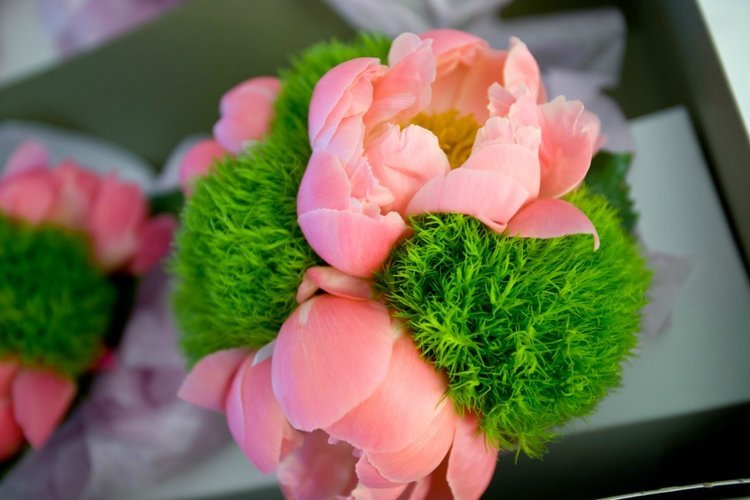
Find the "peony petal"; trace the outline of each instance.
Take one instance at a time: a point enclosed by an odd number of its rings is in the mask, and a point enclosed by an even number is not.
[[[133,256],[138,246],[138,235],[142,225],[146,218],[146,201],[140,187],[134,184],[117,180],[114,176],[109,176],[102,180],[93,206],[91,216],[89,220],[89,230],[93,237],[95,253],[97,260],[105,269],[110,270],[118,268]]]
[[[357,459],[353,456],[353,448],[345,443],[329,444],[328,436],[322,430],[309,434],[305,434],[303,444],[289,455],[280,465],[277,471],[277,477],[283,488],[287,497],[302,500],[309,500],[328,499],[348,495],[356,485],[356,477],[353,470]]]
[[[162,260],[169,252],[173,235],[177,226],[177,220],[170,214],[161,214],[145,222],[138,237],[138,246],[134,257],[129,266],[130,270],[133,274],[138,275],[145,273]]]
[[[591,234],[594,238],[594,248],[599,249],[599,238],[595,228],[586,215],[573,205],[563,200],[557,199],[539,199],[522,208],[508,224],[508,235],[535,238],[554,238],[574,234]]]
[[[237,370],[226,398],[226,412],[229,429],[234,439],[253,464],[263,473],[268,474],[274,471],[282,459],[301,443],[301,436],[290,426],[273,394],[271,381],[272,365],[272,357],[255,364],[253,357],[247,357]]]
[[[85,169],[73,161],[65,161],[50,172],[58,187],[57,201],[52,209],[51,220],[65,227],[76,229],[85,229],[89,217],[100,186],[100,178],[94,173]]]
[[[356,301],[328,295],[314,297],[298,307],[282,326],[276,341],[273,357],[273,386],[275,395],[294,428],[307,431],[326,427],[339,419],[372,394],[381,383],[386,375],[393,345],[389,313],[382,304],[371,301]]]
[[[450,164],[445,154],[441,149],[437,137],[430,131],[415,125],[408,126],[402,130],[396,125],[389,125],[384,133],[369,144],[365,151],[375,176],[394,195],[394,202],[381,208],[385,211],[395,211],[402,213],[415,193],[431,178],[447,174],[450,170]]]
[[[0,462],[1,462],[15,455],[21,448],[24,442],[23,432],[16,422],[11,401],[7,399],[0,398]]]
[[[299,224],[308,242],[318,255],[331,265],[348,274],[361,277],[368,277],[383,264],[395,244],[408,230],[399,213],[391,212],[384,216],[378,215],[371,217],[362,213],[340,210],[320,209],[301,214],[298,218]]]
[[[197,178],[208,174],[211,169],[213,164],[228,154],[224,147],[215,140],[204,140],[195,144],[185,155],[182,159],[179,166],[179,173],[180,183],[184,193],[188,195],[192,194],[193,187]]]
[[[473,152],[462,168],[492,171],[502,173],[517,182],[534,198],[538,195],[540,183],[540,167],[538,150],[540,141],[540,130],[535,127],[516,126],[508,118],[492,117],[477,134]]]
[[[225,403],[229,389],[235,374],[243,361],[248,358],[252,358],[252,353],[245,349],[228,349],[215,352],[199,360],[185,378],[177,394],[179,398],[196,405],[215,411],[224,411]]]
[[[222,97],[220,103],[220,110],[221,114],[242,113],[254,113],[263,108],[272,107],[281,88],[280,78],[267,76],[261,76],[252,78],[237,85],[225,93]]]
[[[436,76],[435,59],[432,53],[431,40],[423,40],[411,33],[404,33],[394,40],[389,58],[390,67],[385,74],[374,82],[373,99],[371,106],[364,116],[364,122],[370,129],[385,121],[405,122],[426,108],[431,98],[431,85]]]
[[[268,77],[261,77],[248,80],[238,85],[225,94],[220,102],[221,118],[214,126],[213,133],[215,138],[225,149],[234,154],[239,154],[244,151],[249,141],[259,141],[268,133],[274,113],[273,106],[280,88],[279,79]]]
[[[454,497],[459,500],[480,498],[491,481],[497,462],[498,450],[486,444],[484,436],[479,430],[476,417],[469,414],[457,420],[455,428],[455,435],[449,457],[446,478]]]
[[[11,391],[12,383],[21,366],[19,361],[13,358],[5,358],[0,361],[0,400],[11,398]]]
[[[46,168],[49,164],[49,156],[45,147],[41,143],[31,140],[22,143],[11,155],[7,161],[4,169],[0,175],[0,178],[16,175],[38,168]]]
[[[450,400],[445,398],[440,404],[435,417],[418,432],[418,436],[410,441],[404,448],[390,452],[366,452],[367,459],[385,479],[398,483],[417,481],[431,473],[440,465],[450,448],[453,441],[454,435],[456,416]]]
[[[447,383],[444,377],[422,358],[409,335],[400,337],[394,344],[387,375],[380,386],[361,403],[325,429],[333,437],[347,442],[369,453],[375,451],[383,452],[401,450],[415,438],[423,433],[426,426],[443,410],[441,401],[447,388]]]
[[[348,117],[361,116],[370,108],[372,101],[372,79],[383,73],[385,69],[376,58],[355,58],[337,65],[326,73],[316,84],[310,103],[308,123],[308,127],[310,142],[314,150],[324,149],[339,126],[342,120]]]
[[[57,183],[48,170],[42,169],[34,169],[12,176],[3,178],[0,182],[0,211],[11,217],[22,219],[31,223],[37,223],[51,219],[58,194],[58,188]]]
[[[476,217],[496,232],[503,232],[507,223],[530,197],[529,192],[516,180],[500,172],[465,168],[450,171],[447,176],[429,181],[412,199],[406,211],[407,216],[428,212],[447,213],[460,213]]]
[[[439,113],[454,109],[463,114],[471,114],[481,124],[489,117],[487,93],[491,85],[502,80],[502,69],[507,53],[490,48],[485,41],[468,34],[451,30],[436,30],[422,34],[422,38],[432,38],[434,51],[437,62],[437,76],[432,87],[432,97],[428,110],[432,112]]]
[[[405,486],[405,484],[401,484],[390,481],[381,475],[381,474],[370,462],[366,454],[362,454],[357,463],[355,469],[356,473],[361,485],[370,488],[395,488]]]
[[[347,498],[354,500],[393,500],[400,499],[409,485],[405,484],[389,488],[371,488],[359,483],[351,492]]]
[[[490,117],[500,116],[501,117],[507,117],[511,107],[516,101],[516,96],[498,83],[494,82],[488,89],[488,109]]]
[[[42,369],[22,368],[15,378],[12,387],[14,418],[33,447],[38,448],[45,444],[66,413],[76,393],[76,385],[72,380],[53,371]]]
[[[592,114],[584,112],[583,104],[579,101],[566,101],[562,96],[540,106],[540,124],[542,128],[542,142],[540,150],[541,172],[541,181],[540,198],[558,198],[578,186],[585,176],[589,168],[595,145],[598,139],[600,126],[597,118]]]
[[[373,298],[372,285],[370,281],[364,279],[351,276],[332,267],[324,266],[316,266],[308,269],[305,273],[301,284],[298,289],[296,299],[298,303],[302,303],[312,296],[320,289],[335,296],[356,300],[367,300]]]
[[[297,210],[299,215],[318,209],[324,208],[340,210],[348,209],[351,198],[351,182],[339,158],[332,154],[324,151],[312,153],[301,182],[297,198]]]
[[[350,177],[352,185],[352,196],[365,206],[369,206],[373,207],[372,213],[379,214],[386,209],[382,208],[389,206],[394,202],[394,195],[387,187],[383,186],[373,172],[372,168],[367,158],[361,157],[350,165],[353,166]]]
[[[458,30],[448,29],[437,29],[426,31],[420,34],[420,38],[432,40],[432,49],[435,56],[444,58],[448,56],[452,58],[460,55],[480,47],[486,46],[486,41],[467,32]]]
[[[523,90],[528,91],[535,102],[541,102],[545,94],[543,90],[540,75],[540,71],[537,63],[525,44],[516,37],[511,37],[510,42],[510,46],[503,70],[503,86],[512,93],[516,95]]]
[[[262,138],[268,131],[272,110],[265,114],[242,114],[236,113],[222,116],[213,127],[213,135],[221,146],[229,152],[235,155],[239,155],[245,151],[249,144]]]

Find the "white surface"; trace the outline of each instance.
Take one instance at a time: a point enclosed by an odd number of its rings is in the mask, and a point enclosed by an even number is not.
[[[583,432],[717,408],[750,400],[750,364],[747,360],[750,349],[750,287],[730,234],[714,188],[685,110],[674,108],[632,121],[632,129],[637,147],[637,159],[632,168],[630,179],[634,197],[641,215],[639,228],[643,238],[650,248],[674,254],[694,257],[691,273],[677,300],[671,328],[660,336],[642,340],[638,355],[625,366],[623,386],[604,400],[596,413],[585,421],[577,421],[566,429],[566,433]],[[180,476],[127,498],[149,500],[184,499],[226,494],[273,484],[273,477],[260,475],[234,445]]]
[[[59,57],[49,37],[43,30],[38,13],[36,0],[0,0],[0,86],[6,84],[52,65]]]
[[[712,40],[717,51],[736,103],[744,124],[746,135],[750,134],[750,50],[750,31],[747,27],[750,23],[750,0],[696,0],[702,13]]]

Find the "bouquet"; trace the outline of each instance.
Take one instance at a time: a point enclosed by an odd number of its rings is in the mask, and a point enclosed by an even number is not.
[[[22,144],[9,159],[0,178],[0,280],[0,460],[6,461],[15,457],[27,441],[34,449],[44,446],[75,400],[87,388],[89,375],[112,364],[111,350],[117,345],[121,324],[129,307],[133,278],[148,271],[168,252],[176,220],[170,215],[150,216],[147,200],[138,185],[119,180],[114,174],[98,175],[70,159],[51,166],[47,151],[41,143],[29,141]]]
[[[275,472],[286,495],[297,498],[385,498],[480,497],[492,478],[499,449],[540,456],[557,426],[588,413],[620,378],[620,363],[634,347],[650,275],[630,230],[634,221],[623,177],[628,158],[600,153],[591,164],[603,143],[598,119],[577,101],[547,96],[534,58],[520,39],[511,39],[509,50],[497,50],[473,35],[451,29],[387,38],[363,36],[353,43],[323,43],[305,51],[279,79],[251,79],[225,95],[213,139],[197,145],[182,165],[189,194],[173,266],[176,278],[175,306],[183,332],[182,345],[192,368],[179,393],[184,399],[225,413],[233,438],[261,472]]]

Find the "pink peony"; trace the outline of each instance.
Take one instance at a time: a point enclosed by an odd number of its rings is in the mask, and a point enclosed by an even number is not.
[[[493,50],[483,40],[463,32],[439,29],[421,35],[403,34],[392,43],[387,67],[374,58],[357,58],[338,65],[325,74],[317,84],[310,104],[309,135],[313,152],[301,184],[298,199],[299,224],[310,245],[329,264],[351,275],[367,277],[381,266],[396,241],[409,232],[403,218],[427,212],[454,212],[475,216],[493,230],[515,236],[547,238],[577,233],[592,233],[598,246],[596,231],[587,217],[572,205],[559,198],[579,185],[586,173],[599,139],[599,121],[578,102],[559,97],[547,103],[537,64],[523,43],[514,38],[508,51]]]
[[[273,115],[273,105],[280,89],[279,79],[274,77],[254,77],[230,89],[222,98],[220,104],[221,117],[212,130],[215,139],[201,141],[191,148],[180,163],[180,182],[186,194],[190,194],[196,178],[208,174],[213,163],[227,155],[237,155],[242,153],[251,142],[260,140],[268,133]]]
[[[26,367],[13,358],[2,358],[0,362],[0,461],[10,458],[18,452],[26,439],[34,447],[39,448],[46,442],[65,414],[76,393],[76,386],[73,380],[49,370]]]
[[[392,319],[383,304],[373,299],[368,282],[328,267],[311,268],[306,274],[297,297],[301,304],[282,327],[276,340],[256,353],[237,349],[216,352],[197,363],[179,391],[183,399],[211,409],[225,411],[232,435],[253,463],[264,473],[276,472],[286,494],[295,498],[332,498],[338,496],[357,498],[396,498],[404,494],[411,498],[423,498],[430,492],[451,492],[456,498],[477,498],[488,485],[495,467],[497,450],[486,444],[473,415],[458,416],[450,399],[445,398],[447,379],[422,359],[411,337]],[[319,288],[328,293],[314,295]]]
[[[0,211],[10,217],[24,220],[32,224],[50,223],[75,231],[82,231],[89,236],[95,261],[105,271],[125,270],[134,274],[142,274],[159,261],[168,251],[176,222],[172,216],[166,215],[149,218],[147,201],[138,185],[118,180],[113,174],[101,177],[69,160],[50,168],[46,152],[42,146],[33,142],[26,142],[10,157],[0,182]]]

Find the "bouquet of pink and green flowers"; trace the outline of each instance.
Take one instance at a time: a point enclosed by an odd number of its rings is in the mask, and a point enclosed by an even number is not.
[[[620,363],[634,347],[650,275],[631,232],[634,219],[623,176],[625,157],[601,153],[600,121],[579,102],[547,94],[534,58],[520,39],[512,39],[508,50],[497,50],[473,35],[449,29],[386,38],[365,35],[349,45],[335,42],[316,45],[298,57],[280,79],[254,78],[225,94],[213,139],[197,144],[182,163],[187,202],[173,266],[177,281],[175,307],[183,330],[182,345],[192,367],[180,393],[184,399],[225,413],[230,431],[250,460],[264,473],[276,472],[285,494],[295,498],[387,498],[480,497],[492,478],[499,449],[539,456],[558,425],[588,413],[620,378]]]

